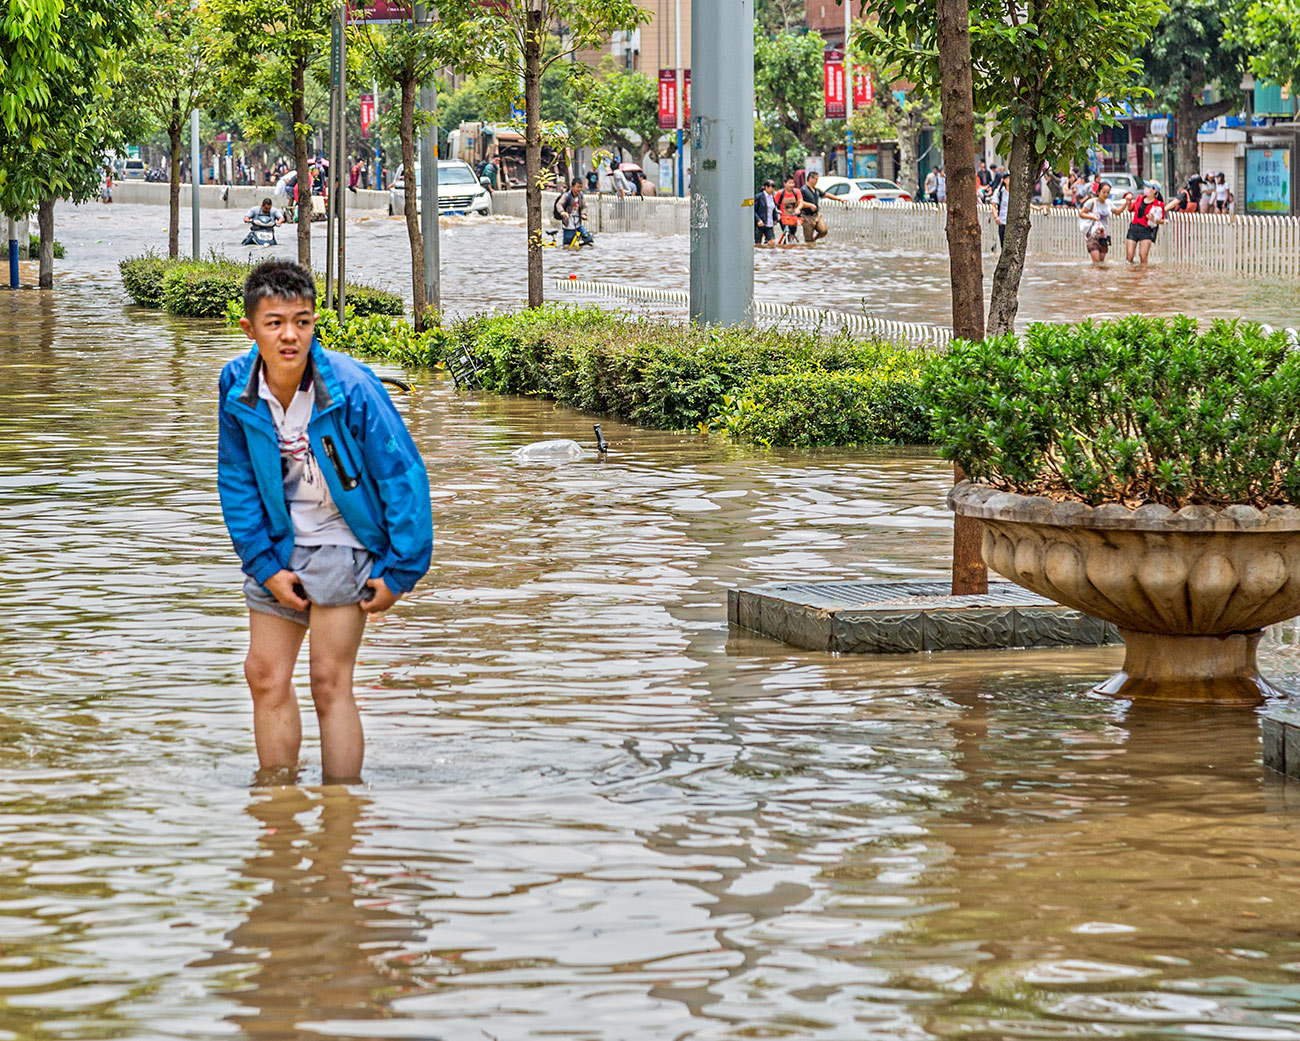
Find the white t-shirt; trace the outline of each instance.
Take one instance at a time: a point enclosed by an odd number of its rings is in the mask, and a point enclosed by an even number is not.
[[[1215,188],[1215,197],[1216,201],[1227,201],[1228,193],[1228,186],[1226,182],[1221,184],[1217,184]]]
[[[1005,224],[1007,220],[1009,199],[1009,190],[1004,180],[995,191],[993,197],[993,203],[997,208],[997,222],[1000,224]]]
[[[309,379],[296,393],[287,410],[282,407],[268,386],[264,371],[259,369],[259,396],[268,403],[279,443],[284,489],[294,530],[295,546],[344,546],[360,549],[365,548],[348,527],[332,497],[313,452],[307,430],[315,405],[314,383]]]
[[[1101,234],[1108,235],[1108,218],[1111,213],[1111,208],[1108,201],[1103,202],[1099,197],[1095,196],[1086,202],[1082,213],[1081,224],[1086,223],[1085,232],[1091,232],[1091,221],[1085,221],[1090,214],[1100,226]]]

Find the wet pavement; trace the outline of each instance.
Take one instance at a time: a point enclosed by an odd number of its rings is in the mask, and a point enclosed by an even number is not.
[[[357,678],[369,742],[364,786],[322,788],[310,716],[302,786],[253,790],[251,716],[240,670],[245,641],[238,568],[221,523],[215,488],[215,378],[222,363],[247,343],[215,322],[183,321],[128,305],[111,266],[122,240],[69,219],[59,234],[70,250],[56,293],[0,293],[0,575],[10,603],[0,653],[0,1037],[78,1039],[670,1039],[1209,1038],[1300,1039],[1300,791],[1263,776],[1253,712],[1141,708],[1090,695],[1088,686],[1119,666],[1119,649],[836,658],[727,632],[724,592],[742,580],[942,576],[948,547],[947,469],[927,451],[765,452],[603,420],[612,454],[555,468],[513,462],[514,447],[556,435],[590,442],[592,417],[530,399],[466,396],[426,373],[398,400],[432,472],[437,545],[430,578],[367,634]],[[514,232],[470,225],[450,264],[464,300],[488,300],[491,244]],[[1300,654],[1271,646],[1263,660],[1271,677],[1300,690]]]

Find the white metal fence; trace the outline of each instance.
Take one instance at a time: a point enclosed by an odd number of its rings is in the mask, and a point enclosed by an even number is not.
[[[952,332],[945,328],[923,323],[904,323],[864,313],[853,313],[808,306],[756,301],[753,308],[757,317],[827,331],[844,329],[862,336],[873,336],[928,348],[945,347],[952,339]],[[593,295],[601,295],[654,303],[667,303],[685,308],[689,306],[689,293],[679,290],[580,279],[556,279],[554,285],[555,290]]]
[[[689,230],[689,200],[672,197],[631,197],[620,199],[615,196],[589,194],[585,196],[588,210],[587,226],[594,233],[646,232],[656,234],[687,234]],[[525,218],[525,192],[521,190],[507,190],[493,193],[493,213]],[[552,212],[558,192],[543,192],[542,206],[544,227],[553,227]]]
[[[1300,217],[1173,213],[1163,225],[1151,253],[1154,262],[1248,278],[1300,278]],[[946,253],[945,208],[927,204],[907,203],[843,205],[828,203],[823,207],[832,237],[878,247],[932,253]],[[588,224],[593,232],[642,232],[658,234],[686,234],[689,230],[689,200],[672,197],[624,198],[588,195]],[[1043,255],[1085,257],[1084,236],[1078,225],[1078,211],[1064,207],[1052,207],[1032,212],[1029,251]],[[494,197],[494,211],[522,218],[525,214],[523,190],[497,192]],[[981,226],[986,253],[997,245],[997,231],[990,206],[981,206]],[[1111,218],[1112,251],[1120,254],[1130,219],[1125,215]],[[543,195],[543,219],[548,227],[556,192]]]

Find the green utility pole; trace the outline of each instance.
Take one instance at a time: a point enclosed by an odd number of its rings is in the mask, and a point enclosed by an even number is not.
[[[749,324],[753,317],[753,219],[754,122],[753,34],[754,0],[697,0],[692,13],[692,129],[690,227],[690,317],[695,324]]]

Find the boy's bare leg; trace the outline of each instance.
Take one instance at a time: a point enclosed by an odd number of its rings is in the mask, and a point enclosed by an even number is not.
[[[320,724],[322,753],[322,772],[324,780],[341,781],[355,780],[360,776],[364,755],[364,738],[359,714],[353,694],[353,673],[366,619],[365,613],[356,604],[333,607],[313,606],[311,610],[310,670],[312,694]]]
[[[260,769],[293,769],[297,767],[301,738],[301,722],[292,680],[292,672],[306,629],[297,623],[278,616],[259,611],[250,611],[250,644],[245,663],[245,674],[253,700],[255,739]]]

